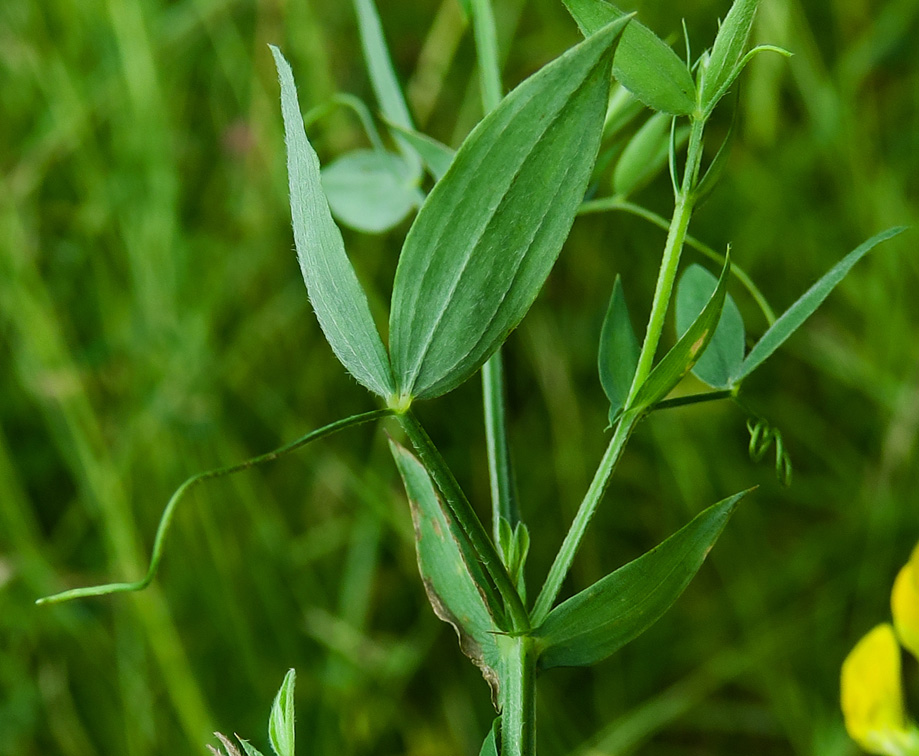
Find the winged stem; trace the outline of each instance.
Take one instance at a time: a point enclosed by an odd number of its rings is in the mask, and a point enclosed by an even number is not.
[[[396,416],[448,506],[476,552],[490,580],[482,587],[486,594],[485,599],[500,624],[504,621],[501,603],[506,611],[511,631],[524,632],[529,629],[528,614],[516,589],[511,580],[495,546],[449,467],[423,427],[410,410]]]

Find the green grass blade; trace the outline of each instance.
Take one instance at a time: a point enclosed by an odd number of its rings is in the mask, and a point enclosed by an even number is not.
[[[673,50],[648,28],[634,20],[624,31],[613,61],[613,75],[620,83],[646,105],[652,109],[675,115],[686,115],[692,113],[696,106],[696,89],[691,75],[685,64]],[[612,21],[625,16],[624,12],[604,0],[562,0],[585,36],[593,33]]]
[[[271,46],[281,82],[281,100],[287,147],[290,199],[294,236],[301,270],[312,305],[327,340],[340,361],[362,385],[384,398],[393,394],[393,382],[388,357],[371,315],[366,295],[347,256],[340,231],[332,219],[327,201],[322,191],[318,157],[306,137],[292,73],[289,65],[278,49]]]
[[[720,276],[717,287],[697,318],[660,362],[653,369],[638,391],[631,406],[633,408],[647,408],[664,398],[693,367],[704,352],[712,338],[723,309],[730,269],[730,257],[728,254]]]
[[[698,515],[678,532],[647,553],[617,570],[555,608],[533,635],[541,652],[539,666],[544,669],[559,666],[588,666],[603,660],[645,631],[663,615],[682,593],[697,572],[728,521],[738,502],[747,492],[742,492],[714,505]]]
[[[295,669],[290,669],[287,673],[277,694],[272,707],[269,720],[269,739],[276,756],[295,756],[295,718],[294,693],[296,677]]]
[[[435,614],[453,627],[457,634],[461,649],[479,668],[492,686],[496,686],[499,657],[495,636],[499,629],[492,616],[485,599],[482,569],[469,542],[443,503],[422,463],[405,448],[391,440],[390,447],[404,484],[410,502],[418,564],[425,590]]]
[[[377,150],[355,150],[340,157],[321,170],[322,186],[332,212],[339,221],[353,229],[369,233],[382,233],[395,227],[423,202],[424,196],[417,187],[411,166],[399,155],[389,152]]]
[[[742,316],[730,294],[726,294],[723,310],[710,342],[692,370],[696,376],[713,388],[730,388],[732,377],[744,362],[745,332]],[[683,273],[677,288],[675,307],[675,323],[678,336],[682,336],[696,319],[717,288],[718,279],[700,265],[694,264]]]
[[[598,355],[598,368],[601,385],[610,403],[609,419],[612,424],[624,405],[634,377],[640,351],[640,346],[631,321],[625,299],[620,277],[617,275],[607,311],[602,327]]]
[[[430,398],[447,392],[471,376],[500,345],[525,314],[541,288],[567,236],[586,187],[597,153],[608,98],[611,47],[629,20],[624,18],[575,47],[518,86],[476,127],[459,150],[448,173],[435,186],[418,215],[406,239],[395,276],[390,332],[393,364],[400,397]]]
[[[742,380],[758,367],[789,338],[820,305],[857,262],[877,245],[900,234],[907,227],[897,226],[886,230],[872,237],[851,252],[818,281],[781,316],[769,329],[751,350],[733,378],[734,382]]]
[[[354,0],[354,5],[358,20],[363,53],[373,89],[384,117],[391,122],[404,128],[411,129],[414,125],[397,78],[388,50],[379,15],[373,0]],[[402,152],[412,164],[413,169],[417,169],[418,157],[407,141],[397,137],[396,140]]]

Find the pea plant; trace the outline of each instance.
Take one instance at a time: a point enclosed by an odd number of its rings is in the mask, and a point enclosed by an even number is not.
[[[328,343],[349,374],[378,400],[381,408],[337,421],[265,456],[188,479],[168,503],[158,530],[149,571],[140,581],[71,590],[43,602],[142,589],[154,578],[176,505],[189,488],[207,479],[251,467],[348,427],[391,417],[402,428],[402,440],[389,443],[409,500],[422,583],[435,613],[456,630],[461,650],[483,672],[498,715],[481,748],[486,756],[532,756],[536,751],[536,692],[539,675],[555,667],[593,665],[614,653],[660,619],[691,581],[747,490],[712,505],[658,546],[560,603],[563,583],[632,434],[650,413],[680,404],[732,400],[748,417],[751,456],[758,460],[774,448],[777,476],[787,484],[792,468],[777,429],[745,407],[743,382],[795,332],[864,254],[903,229],[888,229],[855,248],[778,318],[756,286],[734,261],[687,235],[693,211],[716,184],[727,162],[732,134],[706,159],[706,128],[717,108],[730,110],[738,76],[759,52],[788,53],[771,45],[747,49],[758,0],[735,0],[710,47],[694,58],[687,38],[685,59],[641,23],[603,0],[563,0],[585,38],[506,94],[501,89],[490,0],[464,0],[477,42],[484,116],[455,152],[415,128],[392,67],[373,0],[354,0],[366,62],[387,134],[385,142],[367,105],[347,94],[302,116],[291,69],[279,49],[271,47],[279,76],[294,240],[310,302]],[[609,210],[632,212],[668,230],[643,338],[633,329],[622,280],[615,278],[598,348],[599,383],[609,401],[609,444],[540,588],[532,597],[523,577],[530,543],[524,504],[517,501],[507,433],[502,345],[526,314],[546,280],[578,215]],[[415,412],[416,403],[442,397],[481,371],[491,490],[491,524],[487,528]],[[381,336],[335,220],[365,233],[391,229],[417,210],[400,252],[392,290],[387,346]],[[373,148],[347,153],[322,169],[304,127],[337,105],[354,109],[364,124]],[[670,221],[631,201],[634,192],[661,171],[670,171],[675,203]],[[732,280],[744,287],[762,311],[769,327],[749,350],[743,319],[727,288]],[[280,756],[293,754],[292,676],[276,701],[277,718],[271,742]],[[678,274],[685,245],[692,245],[715,262],[717,274],[695,263]],[[711,390],[667,398],[690,370]],[[611,194],[584,199],[611,164],[597,155],[613,156]],[[670,303],[674,301],[676,341],[659,357]],[[228,754],[238,752],[234,743],[220,736]],[[258,751],[239,741],[248,755]]]

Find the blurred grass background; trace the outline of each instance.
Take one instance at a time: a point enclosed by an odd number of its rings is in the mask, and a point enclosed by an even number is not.
[[[476,752],[492,717],[487,687],[427,606],[416,574],[407,509],[380,429],[360,428],[262,469],[199,488],[179,512],[159,578],[145,593],[37,609],[33,599],[64,588],[141,575],[163,503],[186,475],[258,454],[338,417],[372,408],[369,397],[345,375],[318,333],[292,253],[277,86],[267,44],[278,43],[292,62],[305,108],[346,90],[372,101],[350,4],[334,0],[6,0],[0,7],[0,755],[202,754],[213,729],[238,732],[264,748],[267,709],[287,667],[297,668],[299,732],[303,754],[467,754]],[[564,670],[543,678],[538,731],[543,755],[854,754],[836,708],[841,658],[864,631],[887,618],[890,582],[919,536],[919,311],[916,231],[910,231],[860,263],[808,325],[748,383],[748,400],[783,431],[797,472],[789,490],[747,458],[744,416],[727,404],[657,414],[637,433],[575,567],[569,589],[580,588],[657,543],[709,503],[757,483],[695,582],[663,621],[608,662],[590,670]],[[762,0],[755,41],[785,45],[796,57],[761,56],[747,69],[739,97],[739,133],[726,178],[694,219],[693,233],[716,248],[732,242],[735,257],[781,310],[847,251],[884,226],[919,221],[919,4],[914,0]],[[595,373],[596,339],[614,275],[621,272],[636,322],[646,315],[664,234],[635,218],[609,215],[581,218],[541,298],[508,345],[511,426],[524,512],[534,536],[528,575],[535,593],[605,444],[605,405]],[[385,29],[418,124],[454,147],[480,116],[473,44],[455,0],[380,1]],[[555,0],[495,0],[508,88],[579,39],[575,25]],[[476,380],[419,411],[485,516],[488,487]],[[380,312],[384,312],[403,228],[381,238],[345,233],[349,251]],[[310,132],[324,161],[364,141],[351,117],[341,113]],[[680,6],[696,49],[708,44],[729,3],[701,0]],[[663,0],[645,0],[638,8],[645,23],[676,41],[681,17]],[[662,176],[638,200],[669,216],[669,182]],[[754,335],[764,326],[740,290],[734,292]],[[919,693],[916,666],[907,668],[912,694]]]

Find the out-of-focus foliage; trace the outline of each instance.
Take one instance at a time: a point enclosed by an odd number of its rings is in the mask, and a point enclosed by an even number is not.
[[[252,456],[333,419],[371,408],[366,392],[344,375],[310,314],[291,241],[278,87],[267,43],[280,44],[297,72],[304,110],[344,90],[372,100],[350,4],[338,2],[11,0],[0,6],[0,755],[201,754],[215,729],[257,737],[281,674],[296,667],[298,731],[309,753],[474,754],[493,717],[481,679],[431,612],[417,577],[409,512],[381,430],[357,429],[274,466],[201,487],[183,507],[157,583],[145,593],[38,609],[31,601],[62,588],[141,575],[162,504],[189,473]],[[760,482],[685,595],[661,623],[593,671],[567,670],[540,685],[541,754],[852,754],[837,707],[838,668],[848,649],[885,613],[886,593],[919,533],[918,259],[913,231],[868,257],[788,343],[746,383],[756,410],[781,429],[796,466],[795,484],[787,490],[746,458],[745,418],[728,404],[661,411],[639,430],[574,567],[571,594],[666,538],[710,502]],[[919,63],[914,50],[919,14],[916,2],[762,0],[752,41],[780,44],[796,57],[757,56],[736,93],[738,115],[726,176],[695,217],[691,232],[750,272],[779,312],[857,243],[885,227],[919,221]],[[603,445],[609,403],[596,379],[596,345],[614,276],[619,273],[633,303],[649,299],[664,234],[637,218],[602,214],[579,219],[546,288],[508,345],[514,364],[509,401],[521,506],[534,538],[526,569],[539,584]],[[385,29],[417,128],[455,148],[481,115],[471,36],[456,0],[414,0],[380,7]],[[507,88],[581,38],[560,1],[495,0]],[[473,383],[419,410],[475,501],[484,506],[489,487],[484,457],[463,452],[462,437],[481,438]],[[380,326],[404,226],[385,236],[346,235],[347,246]],[[339,110],[309,130],[323,163],[368,144],[358,121]],[[683,3],[691,40],[710,40],[729,3]],[[662,37],[677,40],[681,23],[672,3],[647,0],[640,19]],[[636,195],[644,204],[669,215],[670,181],[662,175]],[[743,290],[731,288],[752,339],[767,330]]]

